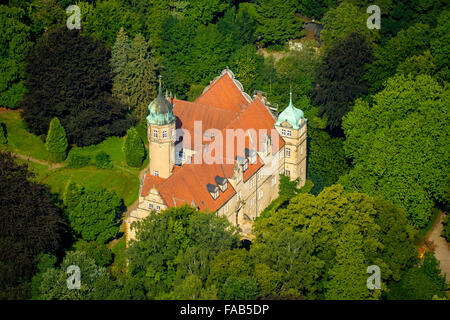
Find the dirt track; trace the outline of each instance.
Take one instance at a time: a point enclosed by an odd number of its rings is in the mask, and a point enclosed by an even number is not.
[[[449,245],[445,239],[440,236],[442,232],[443,228],[442,222],[444,215],[442,211],[440,211],[438,216],[432,228],[426,237],[427,240],[432,242],[435,246],[434,254],[436,258],[440,261],[440,265],[441,269],[446,275],[447,282],[450,282],[450,249]]]

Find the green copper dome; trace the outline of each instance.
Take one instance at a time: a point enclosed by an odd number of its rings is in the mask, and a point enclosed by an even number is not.
[[[173,114],[173,108],[172,103],[168,101],[162,93],[161,84],[161,78],[157,97],[149,104],[148,108],[150,113],[147,118],[147,121],[152,124],[159,125],[164,125],[170,123],[175,120],[175,116]]]
[[[290,102],[288,107],[282,111],[282,112],[279,116],[277,121],[274,125],[280,125],[285,121],[289,122],[291,126],[295,129],[299,129],[299,125],[302,118],[306,120],[304,117],[304,115],[303,111],[297,108],[295,108],[292,102],[292,92],[290,92]]]

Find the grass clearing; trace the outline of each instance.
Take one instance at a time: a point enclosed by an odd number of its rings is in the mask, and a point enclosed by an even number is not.
[[[84,186],[89,189],[96,189],[104,187],[110,190],[114,190],[124,201],[125,206],[131,205],[138,197],[140,183],[137,175],[120,170],[114,169],[98,169],[92,165],[78,169],[62,168],[50,171],[49,170],[45,176],[38,180],[39,182],[49,186],[51,192],[54,193],[62,194],[67,183],[70,180]]]
[[[8,142],[5,149],[12,152],[18,153],[38,159],[43,160],[47,160],[48,154],[44,144],[39,137],[33,134],[28,131],[24,122],[21,118],[19,112],[5,112],[0,114],[0,121],[6,124]]]
[[[21,159],[16,160],[20,163],[27,163],[30,170],[35,173],[35,181],[46,185],[50,188],[50,192],[58,194],[60,198],[68,181],[71,180],[90,189],[97,189],[103,187],[110,190],[114,190],[123,201],[126,206],[129,206],[137,200],[140,185],[139,176],[140,171],[148,165],[148,158],[147,153],[143,165],[139,168],[135,168],[129,167],[126,163],[122,148],[124,137],[111,137],[98,144],[81,148],[74,146],[79,152],[89,156],[91,160],[90,165],[78,169],[66,167],[50,170],[47,165]],[[45,148],[45,144],[36,136],[28,132],[19,112],[15,111],[0,113],[0,121],[6,124],[8,136],[8,144],[2,148],[12,152],[45,161],[47,160],[47,152]],[[112,169],[99,169],[94,164],[96,154],[101,151],[106,152],[110,157],[113,167]],[[146,131],[141,128],[143,134]],[[63,165],[68,163],[64,161]]]

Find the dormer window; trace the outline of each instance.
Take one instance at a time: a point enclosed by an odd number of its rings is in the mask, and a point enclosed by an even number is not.
[[[247,148],[245,150],[246,157],[248,157],[250,164],[252,164],[256,163],[256,154],[257,154],[255,150],[251,150]]]
[[[271,139],[269,135],[266,135],[263,142],[263,148],[262,152],[267,155],[269,155],[271,150],[270,151],[271,143]]]
[[[246,171],[248,168],[248,159],[240,156],[237,156],[236,159],[239,164],[243,167],[243,171]]]
[[[219,187],[217,185],[213,185],[208,183],[207,186],[206,185],[208,191],[215,201],[219,196]]]
[[[227,189],[228,184],[227,183],[227,179],[219,176],[216,176],[215,179],[216,184],[217,184],[222,192],[225,192]]]

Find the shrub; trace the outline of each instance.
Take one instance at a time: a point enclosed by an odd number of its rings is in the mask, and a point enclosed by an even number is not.
[[[69,167],[72,168],[80,168],[88,165],[91,158],[87,155],[82,154],[76,149],[72,149],[67,158],[67,162]]]
[[[106,152],[102,151],[101,151],[97,153],[95,157],[95,163],[97,167],[98,168],[103,169],[107,169],[112,168],[112,163],[109,156]]]
[[[48,152],[50,161],[58,162],[63,161],[66,157],[66,152],[68,144],[65,131],[58,118],[54,117],[51,121],[50,124],[45,144],[45,146]]]
[[[0,123],[0,144],[7,144],[7,136],[6,125],[4,123]]]
[[[105,267],[110,265],[113,261],[113,254],[111,250],[104,244],[99,243],[95,241],[91,241],[79,240],[74,244],[74,248],[78,251],[84,251],[88,257],[92,258],[98,266]]]
[[[132,167],[141,167],[143,159],[145,154],[145,150],[141,139],[135,127],[131,127],[127,132],[124,143],[123,147],[123,151],[124,151],[127,164]]]

